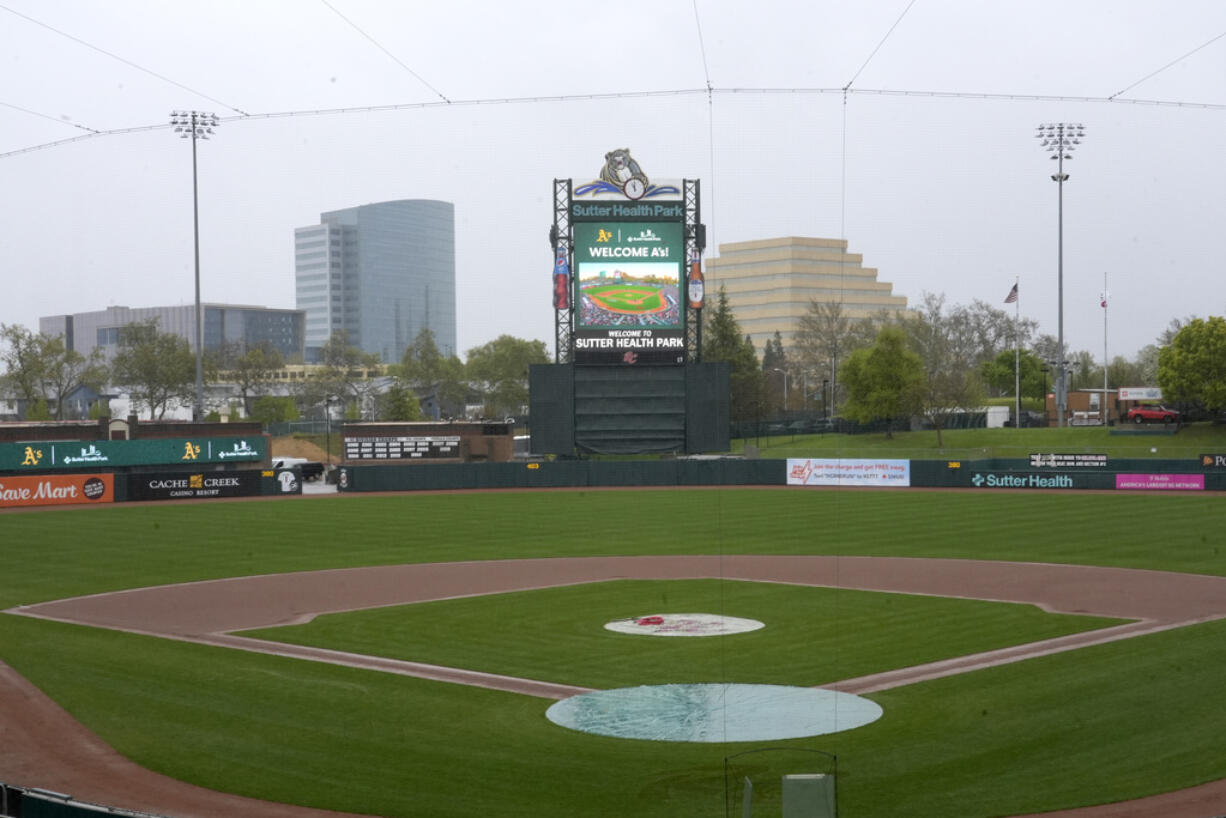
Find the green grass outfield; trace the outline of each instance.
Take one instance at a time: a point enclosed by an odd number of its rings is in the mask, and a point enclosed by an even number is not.
[[[75,509],[0,514],[1,607],[129,587],[248,574],[410,562],[620,554],[828,554],[954,557],[1108,565],[1226,575],[1220,525],[1222,498],[1214,495],[1016,494],[721,489],[412,495]],[[697,745],[616,740],[561,729],[544,720],[545,700],[364,671],[0,615],[0,656],[126,755],[152,769],[202,785],[259,797],[387,816],[627,816],[724,815],[723,758],[749,745]],[[862,729],[780,745],[820,749],[839,755],[841,817],[1004,815],[1137,797],[1226,777],[1226,732],[1216,714],[1226,712],[1226,622],[1215,622],[876,693],[886,717]]]
[[[1029,429],[995,428],[943,430],[939,447],[936,431],[896,432],[889,438],[883,433],[849,435],[843,434],[765,434],[769,424],[763,423],[761,435],[732,441],[732,450],[739,454],[748,445],[757,447],[763,458],[810,457],[879,457],[929,459],[1027,458],[1031,453],[1104,453],[1110,458],[1188,459],[1198,471],[1201,454],[1226,452],[1226,426],[1203,422],[1184,425],[1174,434],[1167,434],[1161,424],[1125,425],[1121,428],[1079,427]]]

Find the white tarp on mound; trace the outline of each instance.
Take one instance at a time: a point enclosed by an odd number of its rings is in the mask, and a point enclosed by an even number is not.
[[[547,719],[563,727],[606,736],[648,740],[710,743],[777,740],[829,734],[859,727],[877,720],[884,713],[878,704],[856,695],[823,689],[773,685],[715,684],[673,684],[614,689],[583,694],[559,701],[546,710]]]

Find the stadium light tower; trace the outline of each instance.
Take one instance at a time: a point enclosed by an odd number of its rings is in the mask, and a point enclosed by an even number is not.
[[[1063,326],[1064,322],[1063,307],[1063,184],[1070,176],[1063,171],[1063,161],[1073,159],[1072,155],[1085,135],[1084,125],[1077,123],[1060,123],[1042,124],[1037,127],[1035,137],[1041,139],[1041,145],[1050,155],[1050,159],[1058,161],[1057,172],[1050,177],[1058,184],[1058,359],[1056,363],[1056,397],[1059,428],[1066,425],[1067,402],[1067,362],[1065,352]]]
[[[193,213],[195,268],[195,339],[196,355],[195,394],[193,408],[193,421],[200,422],[203,418],[203,323],[200,292],[200,269],[197,164],[196,141],[211,138],[219,122],[216,114],[194,111],[172,111],[170,123],[182,139],[191,139],[192,151]]]

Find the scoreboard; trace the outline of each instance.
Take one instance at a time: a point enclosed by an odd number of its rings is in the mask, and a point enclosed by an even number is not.
[[[344,456],[346,460],[395,460],[418,459],[461,459],[461,435],[423,435],[421,436],[389,436],[349,437],[345,439]]]

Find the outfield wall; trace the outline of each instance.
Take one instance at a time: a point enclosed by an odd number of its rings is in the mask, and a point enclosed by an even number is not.
[[[640,486],[758,486],[810,485],[972,488],[987,490],[1107,490],[1226,491],[1226,469],[1207,469],[1197,460],[1120,459],[1066,467],[1037,465],[1030,459],[989,459],[970,461],[928,460],[821,459],[764,460],[733,458],[706,458],[644,461],[566,460],[520,463],[464,463],[423,466],[341,466],[337,487],[345,492]],[[824,472],[828,476],[820,483],[811,475]]]

